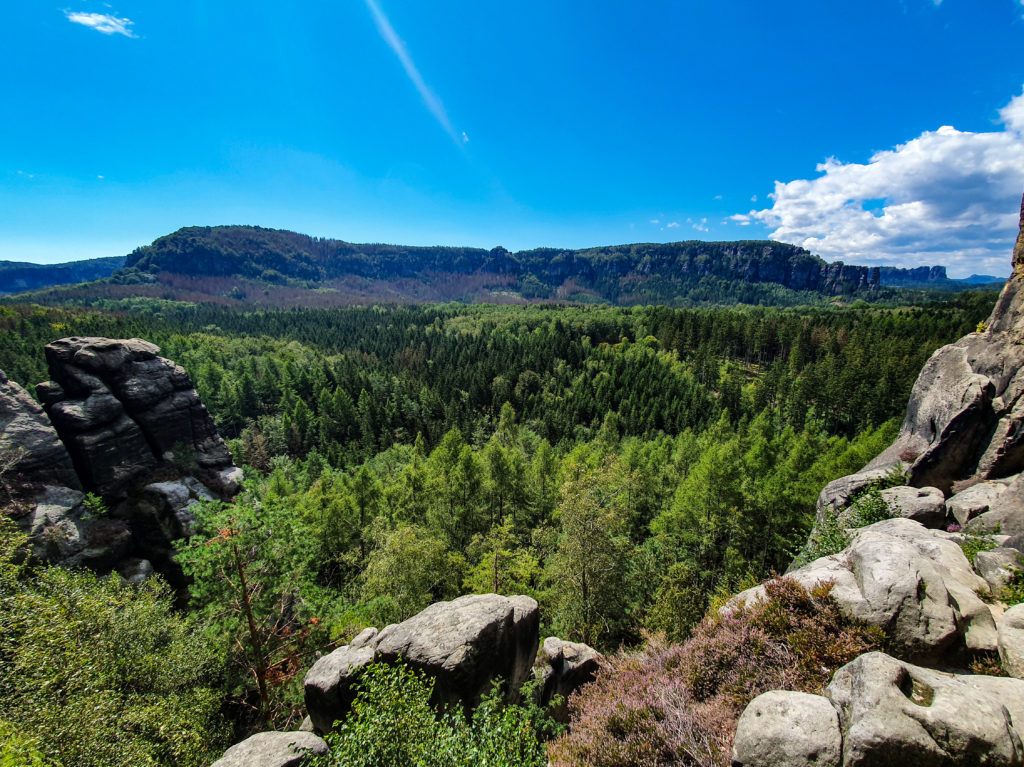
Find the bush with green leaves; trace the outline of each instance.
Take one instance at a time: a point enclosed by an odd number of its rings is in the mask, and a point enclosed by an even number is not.
[[[222,661],[193,622],[173,610],[171,589],[156,579],[136,588],[114,577],[50,567],[29,574],[21,563],[24,538],[7,518],[0,516],[0,691],[0,733],[17,733],[17,739],[7,738],[0,751],[0,765],[52,765],[56,767],[130,767],[167,765],[205,767],[224,748],[228,734],[220,716],[223,698],[216,686],[222,675]]]
[[[434,682],[423,673],[402,665],[375,664],[363,670],[351,712],[335,732],[327,735],[329,754],[306,756],[303,767],[476,767],[547,767],[547,757],[543,738],[552,733],[551,724],[536,706],[504,705],[496,687],[469,715],[458,706],[439,715],[430,702]]]

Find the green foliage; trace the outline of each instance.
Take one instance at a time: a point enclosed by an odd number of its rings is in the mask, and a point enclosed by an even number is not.
[[[1008,607],[1024,602],[1024,557],[1017,556],[1017,567],[1013,568],[1001,595],[1001,599]]]
[[[84,512],[83,516],[88,519],[100,518],[105,516],[110,512],[103,498],[94,493],[90,492],[85,494],[83,501]]]
[[[309,767],[474,767],[479,764],[494,767],[545,767],[547,760],[542,738],[545,728],[543,716],[537,708],[502,704],[496,687],[468,717],[460,708],[450,709],[440,718],[430,703],[433,683],[426,675],[403,666],[377,665],[368,666],[362,673],[351,712],[336,732],[327,735],[329,755],[307,757],[303,764]]]
[[[964,532],[959,544],[963,552],[969,563],[973,565],[975,556],[982,551],[988,551],[996,548],[996,543],[990,535]]]
[[[18,733],[0,751],[1,764],[54,764],[66,766],[207,765],[226,744],[227,733],[219,717],[224,695],[217,687],[222,671],[221,659],[191,620],[173,612],[169,588],[154,579],[139,588],[123,584],[120,579],[48,567],[27,576],[17,565],[19,538],[8,519],[0,517],[0,678],[0,728]]]

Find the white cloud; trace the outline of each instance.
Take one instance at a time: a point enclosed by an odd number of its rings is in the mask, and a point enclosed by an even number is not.
[[[714,200],[722,200],[723,198],[724,197],[720,194],[714,196]]]
[[[660,224],[660,220],[658,219],[652,219],[648,222],[654,225],[656,225]]]
[[[464,133],[460,136],[452,125],[441,100],[432,92],[415,65],[404,43],[398,35],[376,0],[364,0],[371,13],[380,34],[398,58],[410,80],[423,100],[428,109],[442,127],[457,144],[468,140]]]
[[[758,198],[759,197],[755,194],[750,198],[751,200],[751,202],[757,202]]]
[[[464,130],[461,134],[461,138],[463,142],[464,143],[468,143],[469,139],[467,134]]]
[[[666,228],[677,228],[681,225],[677,222],[673,221],[666,224]]]
[[[1009,257],[1016,234],[1021,193],[1024,189],[1024,92],[999,111],[1005,130],[981,133],[963,132],[947,125],[873,156],[865,164],[844,163],[832,157],[817,166],[818,178],[775,183],[771,207],[729,217],[741,226],[757,221],[773,228],[772,239],[800,245],[827,258],[862,264],[947,265],[954,276],[975,272],[1002,275],[1008,273]]]
[[[705,216],[698,222],[692,223],[692,228],[698,231],[705,232],[709,232],[709,227],[707,226],[708,220]]]
[[[134,22],[127,18],[118,18],[109,14],[65,11],[66,18],[73,23],[85,26],[107,35],[118,34],[131,38],[137,37],[130,29]]]

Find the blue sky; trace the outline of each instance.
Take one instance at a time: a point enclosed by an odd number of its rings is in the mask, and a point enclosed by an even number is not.
[[[125,253],[181,226],[246,223],[362,242],[575,247],[626,242],[774,238],[801,244],[827,258],[859,263],[948,264],[952,274],[1006,273],[1024,182],[1024,1],[1015,0],[880,0],[858,3],[733,1],[620,3],[346,0],[339,2],[90,1],[7,0],[0,44],[0,259],[51,262]]]

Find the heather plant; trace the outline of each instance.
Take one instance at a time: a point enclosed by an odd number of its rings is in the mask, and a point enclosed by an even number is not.
[[[643,650],[633,654],[621,652],[610,657],[594,682],[569,700],[571,729],[552,743],[548,754],[555,767],[659,767],[671,765],[722,767],[729,764],[732,740],[739,715],[750,700],[771,688],[820,693],[836,669],[863,652],[882,647],[884,637],[880,631],[845,620],[829,595],[831,585],[822,585],[809,592],[791,579],[776,579],[766,583],[762,600],[704,619],[684,644],[669,644],[660,636],[650,636]]]

